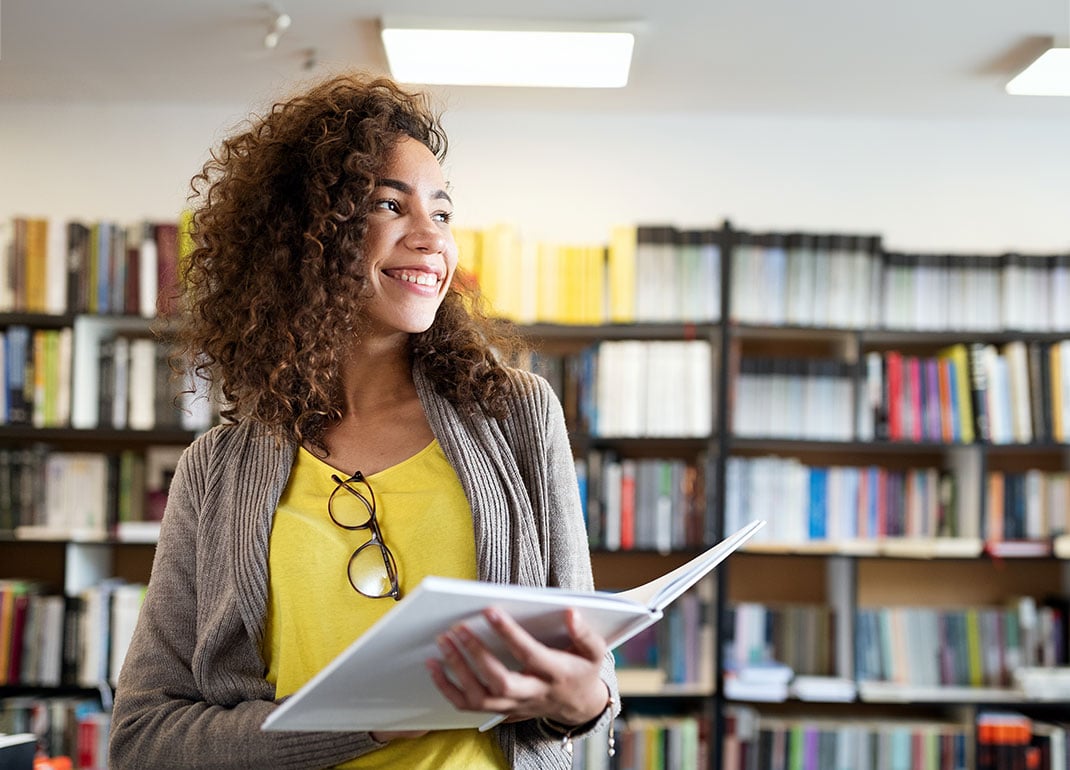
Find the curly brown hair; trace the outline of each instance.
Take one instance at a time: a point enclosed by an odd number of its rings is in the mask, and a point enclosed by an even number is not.
[[[324,450],[323,432],[342,417],[341,365],[347,346],[338,343],[361,335],[366,282],[360,267],[371,193],[392,149],[403,136],[420,141],[442,162],[448,139],[425,94],[407,92],[388,79],[349,74],[332,78],[295,97],[275,104],[266,116],[251,118],[245,130],[223,141],[192,181],[194,247],[183,269],[182,319],[178,333],[180,357],[222,395],[224,420],[253,419],[277,434]],[[511,383],[501,357],[518,345],[508,326],[488,318],[473,282],[457,275],[430,329],[411,338],[411,352],[439,393],[468,412],[481,408],[496,417],[504,416]]]

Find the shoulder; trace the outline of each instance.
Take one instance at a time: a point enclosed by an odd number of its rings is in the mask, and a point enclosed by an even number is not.
[[[547,410],[558,404],[558,399],[548,381],[541,376],[526,370],[510,367],[505,367],[507,377],[511,385],[509,403],[509,413],[533,414],[537,413],[545,414]]]
[[[266,453],[276,453],[288,443],[276,438],[267,428],[251,421],[246,420],[235,423],[229,423],[215,426],[196,438],[183,453],[183,459],[187,465],[199,466],[202,471],[212,467],[218,468],[225,467],[228,460],[249,455],[262,455]]]

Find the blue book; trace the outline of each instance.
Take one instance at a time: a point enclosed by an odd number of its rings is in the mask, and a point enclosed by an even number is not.
[[[809,540],[821,540],[827,538],[827,486],[828,468],[811,467],[809,481]]]

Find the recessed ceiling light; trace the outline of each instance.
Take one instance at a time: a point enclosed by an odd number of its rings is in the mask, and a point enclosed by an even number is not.
[[[1046,51],[1017,76],[1007,83],[1006,92],[1013,95],[1070,96],[1070,48],[1059,48],[1053,47]]]
[[[392,76],[401,82],[442,85],[511,86],[594,88],[618,88],[627,85],[635,36],[631,32],[601,24],[469,21],[452,21],[417,18],[385,17],[383,21],[381,34]]]

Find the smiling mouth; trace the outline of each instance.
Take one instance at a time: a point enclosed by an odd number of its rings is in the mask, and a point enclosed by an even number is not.
[[[422,271],[400,270],[385,270],[384,273],[388,276],[395,279],[414,284],[427,287],[433,287],[438,285],[441,280],[438,276],[432,273]]]

